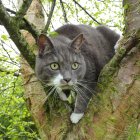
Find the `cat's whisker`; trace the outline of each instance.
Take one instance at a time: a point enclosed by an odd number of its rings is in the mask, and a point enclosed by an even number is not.
[[[90,81],[82,80],[78,80],[76,81],[81,83],[82,82],[83,83],[92,84],[103,85],[101,83],[97,81],[97,82]]]
[[[91,94],[95,96],[95,94],[93,94],[97,92],[89,87],[87,87],[87,86],[81,83],[77,82],[78,85],[82,86],[84,88],[89,91]],[[95,92],[93,93],[93,92]]]
[[[50,81],[51,80],[42,80],[39,78],[38,77],[39,81],[43,84],[44,87],[54,86],[53,85]]]
[[[84,84],[83,84],[79,82],[77,82],[77,84],[88,90],[88,91],[92,93],[91,89]]]
[[[77,85],[77,88],[81,93],[86,94],[80,89]],[[90,98],[87,97],[87,96],[83,96],[89,100]]]
[[[54,100],[58,97],[57,94],[56,88],[55,88],[53,101],[56,101]]]
[[[47,91],[49,94],[50,90],[52,90],[53,86],[51,86]]]
[[[48,100],[49,96],[55,91],[56,87],[53,87],[46,97],[45,100]]]
[[[78,91],[77,86],[73,86],[73,87],[77,94],[79,94],[82,98],[85,103],[86,103],[86,101],[79,90]]]
[[[45,87],[49,87],[54,85],[53,84],[47,83],[43,86]]]
[[[40,82],[45,84],[46,82],[50,82],[50,80],[43,80],[38,77],[38,79]]]
[[[78,80],[77,82],[90,83],[95,83],[95,84],[99,82],[88,81],[84,80]]]

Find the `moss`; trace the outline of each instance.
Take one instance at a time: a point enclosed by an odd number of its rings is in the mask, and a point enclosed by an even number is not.
[[[104,125],[105,124],[100,124],[92,126],[94,127],[93,132],[94,130],[94,134],[97,136],[95,136],[97,140],[103,140],[106,133],[106,129]]]

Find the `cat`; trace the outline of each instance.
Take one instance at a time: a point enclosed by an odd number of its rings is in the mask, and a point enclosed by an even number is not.
[[[54,86],[53,90],[57,92],[61,100],[67,101],[66,91],[74,90],[77,94],[76,96],[74,109],[70,117],[71,122],[77,124],[83,116],[89,102],[93,94],[95,94],[94,90],[97,82],[98,77],[101,71],[104,66],[113,56],[115,51],[114,47],[119,38],[119,34],[118,34],[105,26],[97,26],[96,28],[86,25],[79,25],[67,24],[55,30],[56,35],[52,37],[48,37],[48,36],[44,34],[40,34],[38,38],[37,43],[39,47],[39,51],[36,58],[36,62],[35,71],[38,78],[44,83],[49,86]]]

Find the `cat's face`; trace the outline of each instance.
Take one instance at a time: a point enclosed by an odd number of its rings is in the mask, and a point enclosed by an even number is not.
[[[86,70],[85,61],[80,51],[82,43],[83,43],[83,35],[80,35],[76,37],[73,41],[68,40],[64,40],[66,39],[62,37],[52,40],[52,41],[47,37],[43,35],[41,36],[40,37],[39,44],[38,42],[40,49],[40,53],[36,60],[36,73],[39,79],[48,85],[58,87],[62,89],[69,89],[73,87],[78,81],[82,81],[82,80],[84,77]]]

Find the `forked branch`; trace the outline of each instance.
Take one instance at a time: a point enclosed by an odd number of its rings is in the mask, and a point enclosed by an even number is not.
[[[21,34],[20,31],[19,25],[18,21],[14,18],[10,17],[10,16],[3,5],[1,1],[1,0],[0,1],[0,21],[4,26],[7,30],[10,36],[10,37],[14,42],[19,50],[23,56],[25,58],[32,68],[34,68],[35,62],[35,56],[31,50],[28,48],[30,48],[29,45]]]

